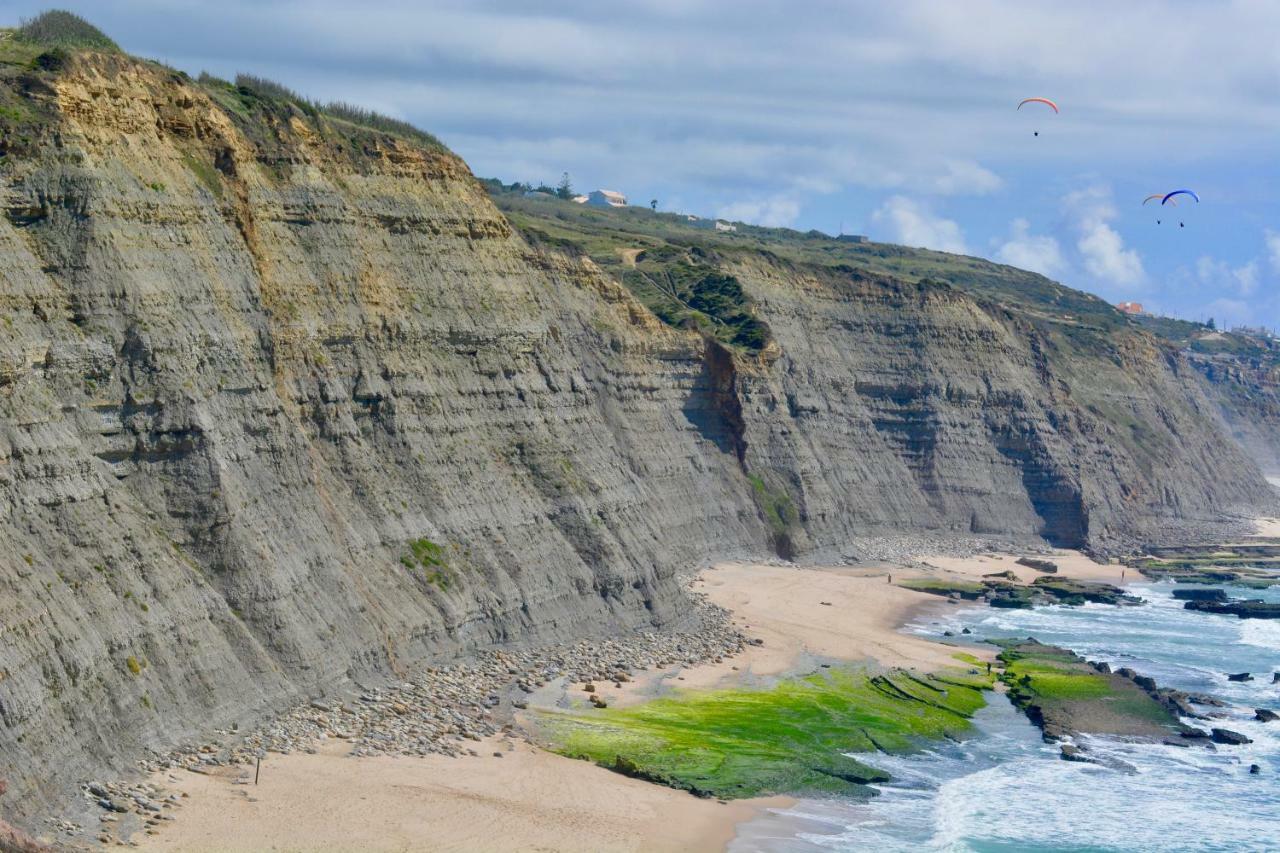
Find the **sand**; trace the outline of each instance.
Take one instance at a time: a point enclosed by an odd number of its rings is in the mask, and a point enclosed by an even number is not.
[[[263,764],[259,786],[232,784],[236,769],[221,777],[178,772],[174,783],[160,776],[161,783],[190,796],[176,818],[155,836],[135,835],[143,850],[158,851],[630,851],[702,851],[723,849],[733,837],[735,825],[756,815],[762,806],[785,805],[785,801],[761,800],[721,804],[615,774],[585,762],[565,758],[521,744],[497,758],[490,754],[506,747],[495,742],[483,744],[482,758],[347,758],[342,744],[316,754],[271,755]]]
[[[721,804],[618,775],[585,762],[568,759],[526,745],[484,744],[479,758],[347,758],[344,745],[336,742],[318,754],[272,755],[264,762],[260,786],[234,785],[235,768],[220,778],[181,771],[153,779],[160,785],[189,795],[183,808],[153,836],[135,835],[143,850],[160,851],[408,851],[429,850],[646,851],[723,850],[733,838],[736,826],[768,808],[784,808],[792,801],[778,798]],[[735,624],[764,643],[723,662],[648,674],[618,687],[598,683],[599,694],[612,704],[634,702],[671,689],[721,686],[810,671],[820,658],[930,671],[957,664],[952,655],[961,649],[900,632],[902,624],[954,606],[942,598],[894,586],[887,577],[976,577],[1010,569],[1029,582],[1040,573],[1014,564],[1015,556],[962,558],[927,557],[924,568],[813,568],[727,563],[706,570],[695,587],[732,612]],[[1119,582],[1122,566],[1099,565],[1076,553],[1052,556],[1066,576]],[[529,697],[531,706],[553,708],[566,697],[582,701],[582,685],[556,683]],[[986,656],[991,652],[966,646],[965,651]]]
[[[963,558],[926,556],[920,561],[939,571],[916,572],[919,576],[942,577],[951,576],[980,581],[982,575],[1012,570],[1022,583],[1029,583],[1045,574],[1017,564],[1015,555],[982,555],[974,557]],[[1059,576],[1081,580],[1100,581],[1116,584],[1142,579],[1138,572],[1121,564],[1108,564],[1098,563],[1082,553],[1071,551],[1059,551],[1052,554],[1035,556],[1057,563]]]
[[[1255,535],[1259,537],[1270,538],[1280,538],[1280,518],[1264,517],[1253,519],[1255,527]]]

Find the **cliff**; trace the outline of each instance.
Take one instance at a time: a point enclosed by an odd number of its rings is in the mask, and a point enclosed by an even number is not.
[[[1165,521],[1209,518],[1267,494],[1259,473],[1224,431],[1182,358],[1144,331],[1124,330],[1096,348],[976,290],[879,269],[810,264],[742,246],[690,259],[733,278],[768,335],[740,342],[665,322],[589,252],[525,239],[456,156],[427,140],[369,127],[270,94],[187,76],[115,53],[11,55],[0,66],[0,207],[0,765],[22,818],[37,814],[87,777],[126,770],[143,749],[162,749],[209,727],[252,719],[351,678],[393,677],[419,662],[493,644],[537,642],[679,622],[685,612],[676,572],[705,560],[736,555],[831,555],[856,536],[889,531],[982,532],[1104,549],[1125,547]]]
[[[1261,329],[1218,330],[1211,325],[1142,314],[1137,322],[1177,348],[1200,376],[1205,394],[1218,410],[1227,431],[1266,474],[1273,478],[1280,477],[1280,340]]]

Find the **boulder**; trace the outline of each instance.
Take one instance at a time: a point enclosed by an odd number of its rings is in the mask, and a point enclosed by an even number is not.
[[[1246,682],[1254,680],[1249,672],[1243,672],[1242,673],[1228,674],[1227,677],[1230,682]]]
[[[1225,603],[1229,600],[1225,590],[1221,589],[1173,589],[1172,594],[1173,599],[1184,601],[1204,601]]]
[[[1045,573],[1058,573],[1058,565],[1051,561],[1042,559],[1026,557],[1022,557],[1017,560],[1017,564]]]
[[[1214,743],[1229,745],[1243,745],[1252,743],[1252,740],[1242,734],[1228,729],[1220,728],[1212,728],[1212,739]]]
[[[1089,602],[1117,605],[1132,605],[1141,603],[1142,599],[1127,594],[1120,588],[1113,585],[1100,582],[1084,581],[1067,578],[1040,577],[1033,582],[1032,589],[1063,604],[1077,605]]]
[[[1280,714],[1274,711],[1267,709],[1255,709],[1255,719],[1261,722],[1273,722],[1280,719]]]
[[[1230,599],[1226,602],[1210,601],[1187,601],[1184,606],[1186,609],[1221,615],[1234,615],[1241,618],[1280,619],[1280,603],[1267,602],[1259,599]]]

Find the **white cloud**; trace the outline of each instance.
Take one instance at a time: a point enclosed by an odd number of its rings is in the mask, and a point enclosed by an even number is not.
[[[1004,182],[1000,177],[977,162],[949,160],[944,165],[944,171],[933,179],[932,184],[934,191],[945,195],[962,194],[985,195],[1003,188]]]
[[[1060,277],[1067,267],[1058,240],[1052,236],[1031,234],[1029,222],[1025,219],[1019,218],[1011,222],[1011,237],[996,249],[996,258],[1007,264],[1040,273],[1049,277]]]
[[[800,213],[800,204],[793,199],[785,196],[777,196],[761,200],[736,202],[717,208],[717,218],[773,227],[787,226],[795,222]]]
[[[1146,281],[1146,274],[1139,251],[1125,247],[1124,238],[1109,224],[1117,215],[1110,188],[1102,185],[1094,185],[1071,193],[1064,198],[1064,207],[1078,233],[1076,248],[1080,252],[1085,270],[1101,282],[1130,290],[1140,288]]]
[[[1094,222],[1085,232],[1077,243],[1077,247],[1083,256],[1086,269],[1099,279],[1122,286],[1137,286],[1145,281],[1145,272],[1137,250],[1125,249],[1123,239],[1108,223]]]
[[[1264,229],[1265,241],[1267,248],[1271,267],[1274,272],[1280,273],[1280,233],[1268,228]]]
[[[1196,274],[1200,284],[1206,286],[1228,291],[1241,297],[1248,297],[1255,294],[1260,283],[1259,266],[1256,260],[1234,268],[1225,261],[1217,260],[1208,256],[1202,256],[1197,260]]]
[[[935,215],[925,206],[905,196],[896,195],[889,198],[872,216],[872,223],[888,226],[895,241],[909,246],[922,247],[964,255],[968,252],[960,226],[954,221]]]

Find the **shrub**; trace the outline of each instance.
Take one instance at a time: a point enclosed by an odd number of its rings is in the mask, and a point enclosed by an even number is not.
[[[335,101],[318,106],[319,111],[329,116],[361,126],[379,130],[419,142],[435,148],[443,149],[444,147],[437,137],[418,128],[407,122],[386,116],[375,111],[340,101]]]
[[[360,106],[340,101],[324,103],[313,101],[284,85],[266,78],[241,73],[236,75],[235,86],[242,95],[256,96],[261,99],[285,101],[293,104],[309,115],[321,114],[353,125],[383,132],[421,143],[430,148],[445,150],[445,146],[434,136],[408,123]],[[202,84],[213,87],[230,85],[218,78],[202,73],[199,79]]]
[[[248,74],[238,73],[235,78],[235,86],[243,91],[271,99],[279,99],[301,104],[307,103],[307,99],[284,85],[266,78]]]
[[[424,567],[442,567],[446,565],[443,556],[443,547],[426,538],[410,541],[409,548],[415,560]]]
[[[135,676],[139,675],[142,669],[142,665],[137,658],[133,656],[129,656],[126,660],[126,665],[131,674]]]
[[[217,87],[234,88],[234,84],[227,80],[212,75],[205,71],[201,71],[197,78],[197,82],[202,85],[212,87]]]
[[[70,55],[67,50],[61,47],[55,47],[37,56],[33,61],[35,66],[45,71],[55,72],[65,67],[70,57]]]
[[[100,30],[79,16],[64,10],[50,10],[21,22],[16,34],[17,38],[30,43],[67,48],[80,48],[118,52],[120,47]]]

